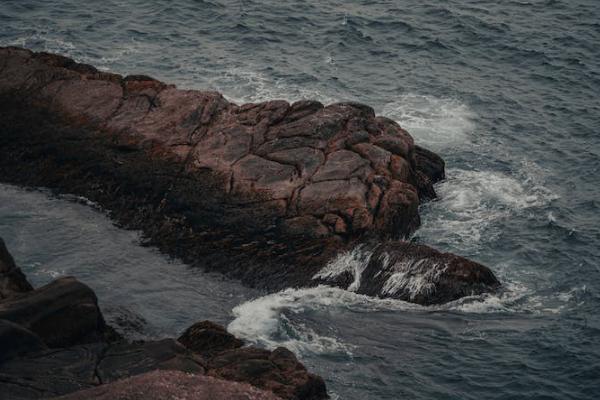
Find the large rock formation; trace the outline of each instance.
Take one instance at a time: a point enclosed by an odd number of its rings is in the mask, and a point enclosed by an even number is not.
[[[444,163],[437,155],[414,145],[412,137],[393,120],[377,116],[369,106],[352,103],[339,103],[326,106],[314,101],[287,102],[275,101],[237,106],[215,92],[181,90],[145,76],[122,76],[101,71],[61,56],[13,48],[0,48],[0,175],[3,180],[19,184],[49,187],[87,197],[105,207],[122,226],[143,230],[150,243],[190,263],[233,276],[250,285],[272,290],[315,284],[311,278],[337,254],[366,239],[395,239],[406,237],[419,226],[419,202],[436,196],[432,184],[444,176]],[[419,296],[409,300],[431,303]]]
[[[186,330],[178,340],[170,339],[131,343],[122,339],[105,323],[92,290],[73,278],[61,278],[43,287],[6,299],[0,299],[0,400],[18,400],[46,398],[74,393],[66,398],[76,399],[101,398],[145,399],[150,398],[182,398],[197,399],[240,398],[306,400],[319,400],[327,398],[325,383],[321,378],[308,372],[292,353],[282,347],[272,351],[250,347],[242,347],[243,342],[227,332],[223,327],[208,321],[199,322]],[[246,383],[264,390],[257,390],[231,381]],[[147,385],[154,378],[158,379],[150,385],[157,390],[152,393]],[[159,370],[179,373],[150,373]],[[126,378],[143,375],[135,380]]]

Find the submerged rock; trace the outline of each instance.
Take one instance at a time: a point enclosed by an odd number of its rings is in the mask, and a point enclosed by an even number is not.
[[[387,298],[394,298],[424,305],[439,304],[465,297],[494,291],[501,285],[489,268],[454,254],[442,253],[426,246],[397,241],[376,245],[371,248],[366,246],[358,247],[351,251],[343,253],[312,278],[317,282],[336,286],[362,294]]]
[[[412,137],[394,121],[376,115],[371,107],[356,103],[323,104],[313,101],[286,102],[278,101],[239,105],[229,102],[217,92],[182,90],[145,76],[124,76],[104,72],[61,56],[15,48],[0,48],[0,174],[3,180],[22,185],[43,186],[84,196],[105,207],[122,226],[142,230],[150,243],[184,261],[234,277],[251,286],[273,290],[314,284],[311,279],[338,253],[366,240],[393,240],[405,237],[419,227],[419,202],[436,197],[432,183],[444,178],[444,162],[439,156],[415,145]],[[407,300],[431,304],[454,296],[407,296]],[[459,275],[447,275],[448,282]]]

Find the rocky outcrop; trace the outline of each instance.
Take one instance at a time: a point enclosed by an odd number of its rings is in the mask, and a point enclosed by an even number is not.
[[[272,391],[283,399],[322,399],[326,394],[325,382],[319,376],[309,373],[306,369],[289,350],[282,347],[270,351],[253,347],[243,347],[243,342],[226,331],[223,327],[209,321],[202,321],[191,326],[177,340],[188,348],[205,357],[209,375],[229,380],[250,383],[255,386]]]
[[[387,298],[393,298],[425,305],[446,303],[467,296],[477,295],[495,290],[501,285],[494,275],[487,267],[459,256],[447,253],[442,253],[425,246],[404,242],[386,242],[370,246],[364,245],[341,254],[312,278],[318,283],[336,286],[362,294]]]
[[[248,384],[227,381],[208,376],[187,374],[177,371],[154,371],[111,383],[56,398],[53,400],[163,400],[170,399],[193,400],[280,400],[280,398],[267,391],[260,390]]]
[[[0,300],[13,296],[17,294],[29,291],[33,289],[31,285],[27,280],[25,276],[19,268],[17,268],[11,255],[8,251],[3,240],[0,237]]]
[[[369,239],[382,240],[405,238],[419,226],[419,202],[435,197],[433,183],[444,176],[444,162],[436,155],[415,145],[411,136],[394,121],[376,115],[370,107],[354,103],[339,103],[326,106],[314,101],[300,101],[292,104],[282,101],[235,105],[216,92],[181,90],[145,76],[123,76],[104,72],[61,56],[15,48],[0,48],[0,178],[19,185],[43,186],[84,196],[105,207],[122,226],[142,230],[150,243],[191,264],[238,278],[248,285],[273,290],[314,284],[313,278],[335,255]]]
[[[276,393],[281,399],[299,400],[319,400],[328,398],[324,381],[319,377],[308,372],[292,353],[282,348],[271,351],[250,347],[242,348],[243,342],[227,332],[224,328],[209,321],[199,322],[187,329],[178,340],[170,339],[131,343],[120,337],[105,324],[92,289],[72,278],[61,278],[45,286],[7,299],[0,299],[0,400],[13,400],[46,398],[74,393],[70,398],[115,398],[142,399],[150,376],[159,379],[156,393],[175,393],[181,398],[200,399],[207,398],[215,390],[219,390],[217,399],[231,393],[232,398],[278,398],[268,392]],[[126,378],[158,371],[178,371],[178,373],[157,373],[130,380]],[[230,381],[242,382],[266,390],[260,391]],[[206,374],[224,379],[220,380],[209,378]],[[6,250],[7,259],[13,260]],[[177,387],[177,381],[184,386]]]

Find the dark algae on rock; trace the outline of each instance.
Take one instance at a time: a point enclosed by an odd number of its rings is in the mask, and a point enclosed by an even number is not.
[[[2,181],[29,186],[45,186],[60,192],[84,196],[106,208],[121,226],[141,230],[152,245],[187,262],[234,277],[251,286],[270,290],[318,284],[314,278],[335,256],[367,241],[401,240],[419,227],[418,205],[436,196],[432,184],[444,177],[444,162],[436,154],[415,145],[411,136],[394,121],[376,116],[372,108],[358,103],[339,103],[326,106],[314,101],[300,101],[292,104],[282,101],[235,105],[216,92],[179,89],[145,76],[123,76],[105,72],[58,55],[32,52],[21,48],[1,48],[0,53],[0,108],[4,116],[0,122],[0,174]],[[429,273],[445,270],[444,280],[460,279],[461,284],[445,284],[445,293],[413,296],[406,290],[394,292],[364,288],[364,293],[396,297],[424,304],[442,302],[495,289],[499,283],[485,266],[464,261],[460,270],[448,268],[457,258],[441,253],[433,258],[421,258],[420,270]],[[399,258],[410,257],[414,248],[401,245],[388,248]]]

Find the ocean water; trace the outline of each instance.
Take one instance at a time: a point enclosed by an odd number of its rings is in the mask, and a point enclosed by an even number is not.
[[[231,332],[263,347],[285,345],[295,351],[308,367],[325,377],[333,399],[595,399],[600,397],[600,36],[600,3],[596,0],[539,0],[498,2],[475,0],[406,1],[381,0],[341,1],[272,1],[180,0],[171,2],[130,0],[95,2],[68,0],[3,0],[0,4],[0,45],[16,45],[66,54],[80,61],[123,74],[144,73],[188,88],[217,89],[233,102],[312,98],[327,102],[350,100],[371,104],[378,113],[395,119],[415,137],[416,142],[436,151],[447,160],[447,179],[437,185],[439,200],[421,206],[423,224],[413,239],[490,265],[505,285],[502,293],[464,299],[444,306],[422,307],[394,300],[379,300],[332,288],[290,289],[274,294],[259,293],[217,276],[203,274],[142,245],[139,234],[115,228],[104,212],[76,197],[52,197],[48,192],[0,185],[0,233],[34,284],[39,285],[61,275],[74,274],[96,290],[108,320],[132,338],[175,335],[193,322],[207,318],[226,324]]]

